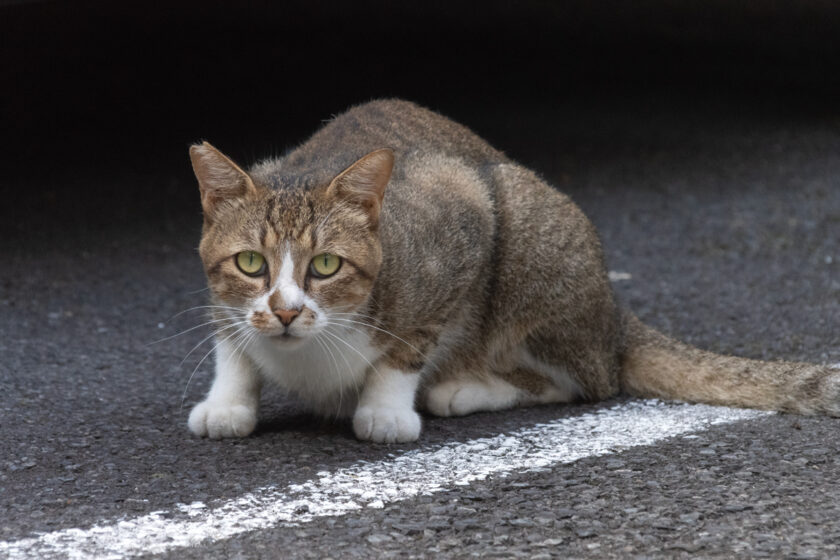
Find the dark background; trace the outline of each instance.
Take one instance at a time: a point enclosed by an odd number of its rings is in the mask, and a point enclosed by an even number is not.
[[[621,114],[644,119],[702,119],[723,114],[821,119],[834,117],[839,88],[840,10],[833,1],[724,1],[708,0],[469,2],[304,1],[266,2],[189,1],[185,2],[12,2],[0,7],[0,140],[0,171],[3,193],[0,227],[2,238],[55,243],[56,232],[98,234],[127,226],[175,230],[180,221],[198,216],[198,203],[185,151],[191,142],[207,138],[244,165],[294,146],[332,115],[373,97],[396,96],[412,99],[467,124],[518,160],[562,175],[562,157],[593,129],[603,134]],[[599,140],[596,157],[627,153],[628,146],[645,139],[641,137]],[[557,168],[534,165],[557,153]]]

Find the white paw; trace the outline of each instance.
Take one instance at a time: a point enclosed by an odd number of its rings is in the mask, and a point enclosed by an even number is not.
[[[354,432],[359,439],[372,441],[378,443],[410,442],[418,439],[421,428],[420,416],[413,410],[409,408],[387,408],[367,406],[361,406],[356,410],[353,420]]]
[[[486,383],[477,381],[448,381],[437,384],[430,389],[427,396],[426,405],[429,412],[438,416],[463,416],[474,412],[506,409],[516,405],[520,391],[506,382],[496,379],[492,379]]]
[[[215,439],[233,437],[244,437],[250,435],[256,426],[257,420],[256,410],[244,405],[203,401],[194,407],[189,416],[188,423],[189,428],[195,435]]]

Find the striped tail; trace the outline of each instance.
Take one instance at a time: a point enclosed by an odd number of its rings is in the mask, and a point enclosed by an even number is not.
[[[704,351],[672,339],[645,325],[629,311],[624,313],[626,343],[623,358],[621,379],[622,389],[631,395],[730,406],[782,411],[808,415],[820,414],[840,417],[840,369],[808,363],[776,361],[770,362],[720,355]]]

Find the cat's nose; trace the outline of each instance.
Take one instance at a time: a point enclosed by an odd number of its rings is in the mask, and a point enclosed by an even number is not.
[[[300,311],[295,309],[282,309],[278,308],[273,310],[273,312],[284,326],[289,326],[294,319],[300,314]]]

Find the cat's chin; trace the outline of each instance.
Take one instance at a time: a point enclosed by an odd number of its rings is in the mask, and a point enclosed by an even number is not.
[[[308,342],[310,337],[293,335],[288,333],[281,333],[283,334],[269,335],[265,337],[273,346],[277,348],[290,350],[299,348],[303,346]]]

